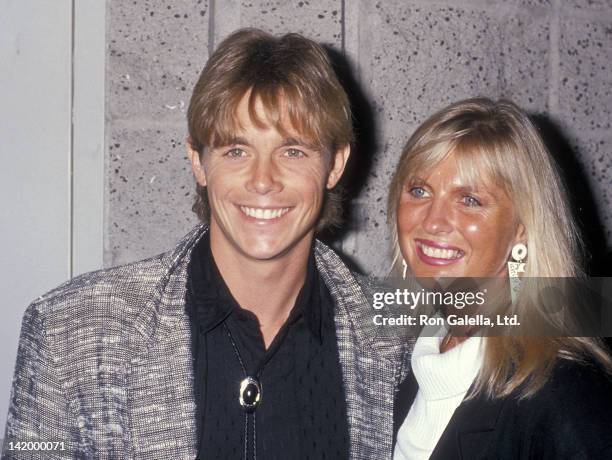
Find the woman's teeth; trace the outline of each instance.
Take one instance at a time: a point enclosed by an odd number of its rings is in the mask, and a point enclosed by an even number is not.
[[[248,216],[253,218],[267,220],[274,219],[280,217],[290,210],[290,208],[279,208],[273,209],[265,208],[253,208],[244,206],[240,206],[241,211]]]
[[[451,260],[453,259],[457,259],[463,256],[463,251],[459,250],[445,249],[436,248],[426,245],[422,243],[417,243],[418,246],[426,256],[434,258]]]

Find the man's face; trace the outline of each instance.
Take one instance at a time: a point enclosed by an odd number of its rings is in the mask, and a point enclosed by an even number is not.
[[[206,150],[200,162],[197,152],[190,149],[189,153],[196,178],[201,185],[206,186],[211,210],[210,227],[213,253],[244,257],[255,260],[273,260],[290,256],[298,252],[308,253],[322,205],[326,188],[333,188],[341,176],[349,153],[348,147],[333,154],[317,150],[311,143],[287,123],[282,124],[287,132],[282,134],[269,122],[264,127],[256,126],[248,115],[248,91],[237,106],[237,119],[239,128],[231,144]],[[267,117],[260,100],[256,102],[256,110],[259,120],[266,121]]]

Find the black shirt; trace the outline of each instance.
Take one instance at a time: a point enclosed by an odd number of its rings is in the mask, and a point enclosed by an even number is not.
[[[334,304],[316,268],[313,251],[309,258],[306,280],[287,319],[266,351],[257,317],[236,303],[217,269],[210,247],[209,235],[205,234],[194,249],[189,267],[187,309],[191,317],[198,433],[200,441],[199,458],[222,459],[258,458],[263,459],[348,459],[348,426],[346,418],[346,406],[333,317]],[[239,384],[247,375],[256,377],[261,384],[261,401],[253,413],[247,414],[239,404]]]

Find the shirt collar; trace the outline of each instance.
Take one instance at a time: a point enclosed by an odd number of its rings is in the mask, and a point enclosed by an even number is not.
[[[204,333],[212,329],[222,322],[234,311],[241,308],[231,294],[216,265],[210,246],[210,237],[207,231],[198,242],[194,248],[188,268],[188,298],[200,331]],[[305,283],[299,292],[294,306],[289,315],[288,322],[294,322],[303,317],[311,333],[318,339],[322,341],[321,320],[322,297],[320,290],[322,285],[316,265],[314,253],[312,249],[308,259]]]

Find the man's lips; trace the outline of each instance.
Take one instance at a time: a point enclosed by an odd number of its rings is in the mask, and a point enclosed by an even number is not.
[[[245,217],[259,221],[274,221],[280,219],[290,211],[293,207],[258,207],[242,205],[237,205],[238,208]]]
[[[465,256],[465,252],[458,247],[445,243],[422,239],[415,239],[416,252],[422,262],[431,265],[450,265],[455,263]]]

